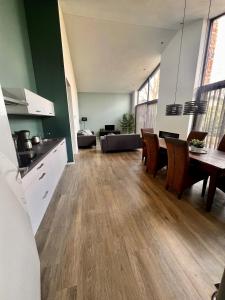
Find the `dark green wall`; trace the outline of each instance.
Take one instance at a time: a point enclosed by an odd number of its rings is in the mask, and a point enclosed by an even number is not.
[[[73,161],[71,137],[69,119],[64,71],[63,58],[58,10],[58,4],[56,0],[40,0],[38,1],[24,0],[30,42],[37,90],[38,94],[54,102],[55,106],[56,118],[51,118],[43,119],[43,129],[45,134],[49,137],[66,137],[68,156],[69,161]]]
[[[17,87],[26,88],[35,92],[36,88],[35,80],[30,47],[28,35],[23,1],[19,0],[0,0],[0,84],[4,87]],[[37,128],[42,133],[42,123],[41,119],[28,118],[11,116],[9,121],[12,130],[27,129],[31,128],[35,132]]]

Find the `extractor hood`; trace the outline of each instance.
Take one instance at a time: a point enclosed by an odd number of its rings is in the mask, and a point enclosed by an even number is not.
[[[26,100],[16,98],[16,97],[7,91],[7,89],[3,88],[2,89],[5,105],[17,105],[28,106],[28,104]]]
[[[19,105],[28,106],[28,102],[27,104],[26,100],[20,100],[5,96],[4,95],[4,99],[5,105]]]

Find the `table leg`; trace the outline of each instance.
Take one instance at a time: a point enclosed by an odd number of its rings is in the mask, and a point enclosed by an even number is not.
[[[215,193],[216,190],[217,180],[219,176],[219,172],[215,172],[210,175],[210,179],[208,193],[207,197],[206,210],[207,211],[209,212],[210,211],[212,206]]]

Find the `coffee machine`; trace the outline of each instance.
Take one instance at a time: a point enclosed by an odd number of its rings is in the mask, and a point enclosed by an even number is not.
[[[20,130],[22,131],[15,132],[15,134],[17,137],[17,148],[18,152],[22,152],[31,150],[32,148],[32,143],[30,139],[30,131],[28,130]]]

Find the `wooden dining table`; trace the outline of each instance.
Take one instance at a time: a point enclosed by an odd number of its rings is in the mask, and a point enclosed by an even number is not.
[[[210,178],[209,183],[208,193],[207,197],[206,210],[210,211],[212,206],[216,190],[218,177],[225,175],[225,152],[214,149],[207,149],[206,148],[207,152],[203,154],[197,154],[190,152],[189,156],[191,160],[197,161],[199,164],[201,169],[208,173]],[[165,139],[161,138],[159,141],[160,148],[167,149]],[[225,181],[224,179],[224,183],[225,185]]]

